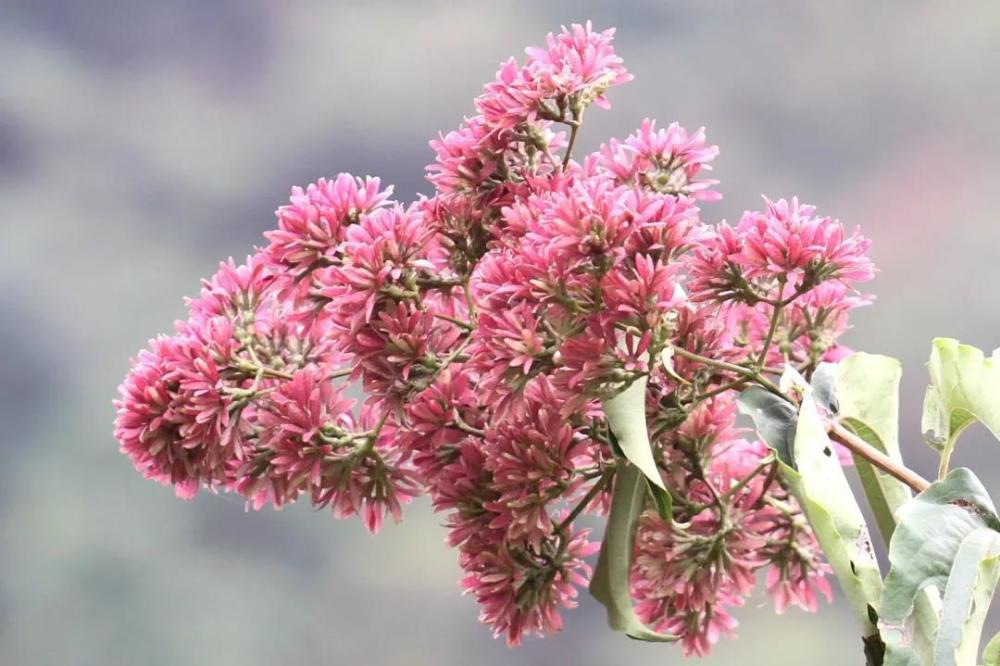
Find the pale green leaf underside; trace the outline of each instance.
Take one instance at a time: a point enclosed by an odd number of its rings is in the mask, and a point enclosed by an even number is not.
[[[942,451],[941,476],[947,471],[951,455],[961,432],[976,420],[984,424],[996,437],[1000,437],[1000,350],[994,351],[991,357],[986,358],[981,350],[971,345],[964,345],[953,339],[939,338],[934,340],[929,365],[931,384],[925,396],[922,424],[928,443]]]
[[[881,576],[875,559],[868,529],[863,516],[830,441],[811,396],[807,394],[801,404],[795,435],[794,454],[797,470],[789,468],[782,471],[803,508],[850,604],[866,636],[874,634],[875,628],[871,621],[870,608],[876,608],[882,586]]]
[[[780,456],[782,474],[801,505],[866,636],[873,635],[876,630],[872,623],[870,609],[875,607],[881,591],[881,577],[873,553],[865,521],[830,442],[811,395],[807,391],[798,413],[780,405],[781,399],[751,387],[740,395],[740,408],[752,416],[760,435]],[[791,450],[782,451],[788,444],[791,437]]]
[[[984,612],[996,582],[995,563],[980,569],[981,562],[994,560],[998,534],[990,527],[996,524],[995,511],[988,494],[972,473],[964,469],[956,469],[944,480],[935,483],[927,490],[905,504],[897,513],[898,525],[889,549],[890,568],[879,607],[882,634],[887,646],[886,664],[950,664],[954,666],[974,666],[982,619],[977,613]],[[933,660],[929,655],[916,661],[915,647],[926,641],[919,619],[921,595],[926,596],[929,587],[944,592],[939,629],[936,633]]]
[[[964,539],[957,552],[949,575],[943,599],[941,622],[934,653],[934,666],[972,666],[977,663],[978,650],[983,624],[1000,572],[998,557],[1000,553],[1000,533],[984,527],[973,532]]]
[[[836,366],[836,396],[839,416],[850,430],[897,462],[902,463],[898,440],[898,397],[901,372],[899,361],[889,357],[855,352]],[[898,480],[877,470],[865,460],[855,457],[855,465],[882,536],[888,542],[895,527],[894,513],[911,497],[909,489]]]
[[[626,458],[642,472],[650,482],[662,489],[665,488],[654,458],[647,429],[645,398],[648,377],[642,376],[634,381],[624,390],[615,396],[604,401],[603,405],[608,424]]]
[[[899,361],[889,357],[858,352],[835,365],[835,391],[838,414],[845,426],[868,443],[897,462],[902,463],[898,437],[898,400],[901,369]],[[854,455],[854,464],[870,507],[885,543],[889,544],[896,527],[896,513],[912,496],[908,486],[879,470],[866,460]],[[913,614],[914,630],[911,645],[906,649],[892,648],[886,662],[891,665],[931,663],[939,619],[940,595],[936,589],[927,588],[917,595]]]

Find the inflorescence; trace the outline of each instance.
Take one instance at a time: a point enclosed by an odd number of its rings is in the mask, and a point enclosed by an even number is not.
[[[680,636],[686,653],[704,654],[737,624],[729,611],[745,602],[760,572],[778,613],[793,605],[815,611],[818,596],[830,598],[829,571],[805,518],[777,475],[771,450],[736,427],[735,395],[753,376],[776,375],[786,363],[803,371],[846,354],[839,342],[851,309],[871,302],[853,286],[874,276],[866,239],[794,199],[766,200],[762,211],[748,212],[734,225],[704,223],[698,205],[720,198],[708,171],[718,151],[703,133],[645,120],[635,133],[579,158],[571,152],[589,106],[607,107],[607,90],[632,79],[612,47],[613,30],[595,32],[589,24],[572,26],[528,51],[525,62],[506,61],[475,102],[476,114],[430,143],[437,157],[426,170],[435,194],[402,206],[377,179],[341,175],[293,190],[265,244],[243,263],[225,262],[188,304],[189,317],[138,355],[120,390],[115,435],[139,471],[190,499],[200,488],[239,493],[253,507],[282,506],[304,496],[340,517],[358,514],[372,533],[416,496],[426,494],[443,517],[464,573],[460,584],[481,606],[481,619],[514,646],[527,634],[553,634],[592,572],[587,560],[600,546],[576,518],[607,513],[617,468],[623,465],[601,404],[642,377],[646,382],[647,420],[656,463],[673,498],[672,522],[650,508],[641,516],[630,584],[637,613],[651,627]],[[367,396],[359,406],[344,392],[356,382]]]

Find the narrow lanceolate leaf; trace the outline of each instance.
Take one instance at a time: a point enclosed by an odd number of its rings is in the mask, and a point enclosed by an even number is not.
[[[926,395],[922,423],[925,430],[925,437],[931,445],[941,450],[941,478],[946,474],[954,447],[961,432],[976,420],[980,421],[996,436],[1000,439],[1000,349],[994,351],[990,358],[986,358],[981,350],[969,345],[963,345],[953,339],[939,338],[934,341],[929,366],[931,386]]]
[[[762,438],[779,456],[783,476],[800,503],[832,568],[866,636],[877,634],[872,616],[881,592],[881,579],[863,516],[833,449],[810,392],[806,391],[797,414],[791,404],[762,390],[751,388],[742,393],[739,401],[742,409],[752,417]]]
[[[606,607],[609,625],[612,629],[626,633],[629,637],[639,640],[659,642],[675,641],[675,637],[654,631],[642,623],[633,609],[630,593],[630,578],[632,551],[639,517],[644,507],[646,491],[649,487],[640,470],[629,464],[622,464],[616,473],[612,502],[605,535],[598,561],[590,586],[591,595]]]
[[[884,356],[856,352],[835,366],[835,390],[838,416],[847,428],[898,463],[902,464],[898,440],[898,399],[901,370],[898,360]],[[898,480],[878,470],[865,460],[855,456],[854,462],[880,531],[887,544],[895,528],[895,513],[911,496],[909,489]]]
[[[996,583],[996,557],[1000,543],[999,523],[992,501],[976,477],[967,469],[957,469],[908,502],[897,512],[898,524],[889,548],[890,569],[879,606],[880,626],[887,648],[887,665],[904,664],[912,657],[921,629],[914,616],[918,595],[930,586],[944,593],[940,624],[935,641],[933,660],[921,659],[922,664],[951,664],[955,666],[974,666],[976,651],[985,607]]]
[[[641,471],[651,483],[665,490],[663,482],[655,461],[648,435],[647,427],[645,401],[647,382],[647,376],[642,376],[617,395],[604,401],[603,405],[609,426],[626,458]]]

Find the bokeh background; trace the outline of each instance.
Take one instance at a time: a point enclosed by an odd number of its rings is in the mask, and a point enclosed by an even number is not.
[[[848,342],[904,361],[903,452],[927,475],[935,464],[918,431],[930,338],[948,334],[989,349],[1000,344],[1000,76],[1000,6],[994,3],[870,2],[372,2],[0,0],[0,664],[14,666],[457,664],[679,663],[679,649],[635,643],[606,631],[602,608],[585,596],[561,635],[511,651],[477,623],[475,603],[459,594],[455,554],[443,547],[443,530],[425,502],[409,508],[406,522],[372,538],[358,524],[296,506],[282,512],[246,513],[239,499],[205,494],[186,504],[135,474],[111,437],[112,397],[133,353],[184,313],[182,302],[223,257],[247,255],[291,187],[342,171],[381,175],[404,198],[429,190],[421,171],[431,156],[426,139],[457,124],[499,61],[571,20],[619,26],[617,45],[636,81],[612,92],[613,111],[588,114],[583,148],[634,129],[646,115],[709,128],[709,138],[723,148],[715,167],[726,199],[705,208],[707,219],[733,218],[760,203],[759,195],[799,196],[848,222],[860,224],[875,243],[877,305],[858,314]],[[840,600],[817,617],[795,612],[777,619],[760,598],[741,611],[741,639],[723,642],[704,664],[861,664],[857,633]],[[989,486],[1000,489],[1000,448],[979,430],[964,440],[958,461],[977,464]]]

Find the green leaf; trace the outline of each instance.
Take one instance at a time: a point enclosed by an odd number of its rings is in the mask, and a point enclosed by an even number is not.
[[[832,568],[866,636],[877,634],[870,610],[875,607],[881,591],[881,578],[863,515],[856,501],[829,439],[810,392],[806,391],[797,415],[793,406],[780,398],[752,387],[742,393],[739,400],[742,409],[751,415],[762,438],[779,456],[783,477],[801,505]],[[782,401],[787,406],[779,406],[772,398]],[[787,450],[789,437],[792,450]]]
[[[813,397],[817,404],[831,413],[839,413],[839,401],[837,393],[838,372],[841,364],[821,363],[813,373],[810,383],[813,391]]]
[[[753,419],[757,432],[767,445],[775,451],[780,461],[793,469],[795,465],[793,454],[796,424],[798,416],[795,406],[786,400],[758,386],[751,386],[741,392],[738,398],[739,410]]]
[[[643,376],[634,381],[623,391],[611,398],[604,400],[603,405],[609,426],[626,458],[638,468],[652,484],[666,490],[653,455],[647,429],[645,397],[646,397],[647,377]]]
[[[673,501],[670,492],[647,482],[647,487],[652,498],[660,518],[668,524],[673,524]]]
[[[953,503],[960,500],[972,505],[984,503],[991,508],[990,499],[979,482],[971,472],[963,468],[952,471],[945,480],[936,482],[901,508],[898,515],[899,524],[889,549],[890,568],[880,606],[880,616],[885,623],[901,624],[909,614],[917,592],[928,585],[933,585],[940,590],[944,589],[952,562],[964,537],[987,524],[978,511]]]
[[[598,561],[590,586],[591,595],[606,607],[609,627],[617,631],[622,631],[632,638],[645,641],[662,642],[676,641],[676,637],[653,631],[641,622],[635,613],[632,604],[629,585],[632,553],[638,521],[643,509],[647,484],[640,470],[631,464],[623,463],[616,473],[611,506],[605,535]]]
[[[869,610],[876,607],[881,591],[882,581],[865,520],[839,462],[811,396],[807,394],[803,398],[800,408],[795,437],[794,454],[797,470],[786,468],[782,470],[790,488],[797,497],[836,576],[866,636],[876,633]]]
[[[932,446],[941,450],[941,466],[939,476],[943,477],[947,472],[955,445],[961,432],[976,420],[984,424],[996,437],[1000,437],[1000,349],[994,351],[990,358],[986,358],[981,350],[969,345],[964,345],[953,339],[939,338],[933,341],[931,357],[928,365],[931,378],[931,389],[926,393],[922,422],[925,432],[925,437]]]
[[[1000,666],[1000,633],[997,633],[987,644],[983,653],[983,662],[984,666]]]
[[[951,429],[948,415],[942,405],[937,391],[933,385],[929,385],[925,392],[921,422],[921,429],[926,443],[939,452],[943,450],[947,442]]]
[[[835,379],[837,411],[842,423],[851,431],[898,463],[902,464],[898,441],[898,400],[901,371],[899,361],[889,357],[856,352],[835,366]],[[862,458],[854,456],[855,466],[880,531],[887,544],[890,540],[896,524],[894,513],[911,498],[911,493],[903,483],[879,470]]]
[[[901,369],[898,360],[886,356],[855,353],[834,366],[837,413],[842,424],[869,444],[900,464],[902,459],[898,442],[898,400]],[[885,543],[889,545],[896,526],[896,513],[912,496],[909,488],[893,477],[882,472],[866,460],[854,455],[854,463],[865,494]],[[900,648],[893,650],[891,662],[898,664],[932,662],[934,643],[939,627],[940,594],[935,588],[926,588],[916,597],[913,615],[913,639],[904,660],[900,660]],[[823,363],[814,375],[814,386],[818,374],[825,368]]]
[[[921,659],[917,652],[908,646],[886,646],[886,651],[884,657],[884,666],[932,666],[932,662]]]
[[[949,575],[943,600],[941,622],[934,653],[934,666],[971,666],[977,663],[978,648],[983,625],[1000,573],[1000,533],[984,527],[973,532],[963,540],[957,552]]]
[[[945,605],[953,609],[962,606],[962,598],[955,587],[949,592],[949,580],[959,552],[967,537],[980,530],[992,531],[998,524],[992,501],[976,477],[967,469],[955,469],[945,480],[934,483],[930,488],[909,501],[897,512],[898,524],[889,548],[890,569],[879,606],[882,634],[887,646],[887,664],[906,664],[913,654],[913,646],[926,639],[926,629],[915,623],[915,605],[921,592],[931,586],[946,593]],[[970,626],[965,626],[969,614],[967,606],[961,617],[962,629],[956,633],[953,615],[956,611],[946,611],[936,640],[935,653],[956,642],[955,636],[971,636]],[[974,660],[957,662],[961,666],[975,664]],[[916,663],[938,664],[936,656],[934,661],[922,660]],[[982,580],[987,581],[989,572],[985,571]]]
[[[837,413],[842,417],[859,421],[867,425],[880,438],[883,452],[896,461],[901,461],[898,440],[898,398],[901,369],[899,361],[890,357],[859,352],[849,356],[835,366]]]

